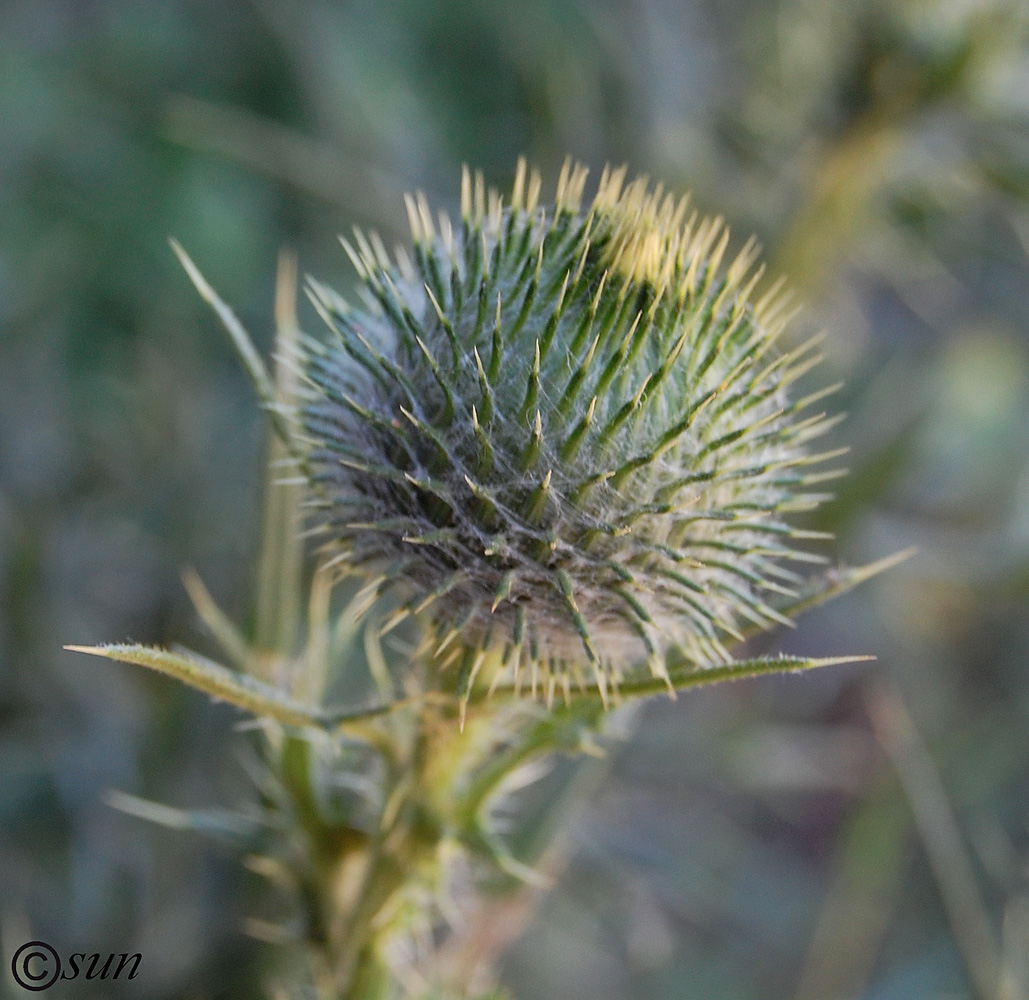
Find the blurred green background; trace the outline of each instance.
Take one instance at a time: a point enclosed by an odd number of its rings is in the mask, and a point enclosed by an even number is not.
[[[4,995],[23,996],[6,973],[14,948],[39,937],[63,951],[143,952],[135,983],[67,983],[61,997],[257,998],[268,949],[240,933],[245,915],[274,916],[274,904],[229,852],[114,812],[102,799],[111,787],[184,807],[246,802],[245,747],[233,712],[155,676],[60,651],[61,644],[132,640],[206,646],[178,579],[182,567],[195,566],[221,604],[245,621],[251,590],[264,427],[237,361],[166,246],[176,236],[266,349],[270,345],[275,258],[283,246],[298,252],[302,270],[345,289],[353,278],[334,236],[356,223],[403,241],[402,191],[422,187],[438,205],[455,208],[462,161],[506,186],[520,152],[543,169],[549,191],[568,152],[593,167],[625,162],[731,220],[736,248],[754,231],[806,305],[796,331],[827,328],[827,360],[812,386],[846,378],[837,443],[850,443],[852,475],[816,520],[838,534],[838,558],[856,564],[917,544],[916,558],[759,646],[811,654],[876,653],[878,664],[743,684],[652,705],[568,833],[568,869],[503,962],[503,979],[520,998],[702,1000],[1029,997],[1029,10],[1018,0],[521,0],[280,1],[5,0],[0,7],[0,938]],[[1003,967],[1003,992],[982,985]]]

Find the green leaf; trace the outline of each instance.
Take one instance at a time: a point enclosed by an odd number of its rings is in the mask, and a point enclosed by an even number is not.
[[[293,653],[299,629],[302,583],[303,548],[301,538],[305,492],[293,454],[295,426],[291,426],[291,436],[284,440],[280,426],[275,424],[269,437],[255,596],[254,646],[259,650],[287,657]],[[278,407],[276,411],[289,426],[296,408],[299,390],[299,376],[290,359],[295,358],[300,334],[296,313],[296,258],[284,252],[280,257],[276,286],[275,303],[276,322],[274,392]],[[293,685],[293,694],[303,694]]]
[[[194,654],[187,654],[139,645],[123,645],[89,647],[68,645],[65,649],[147,667],[173,677],[220,700],[229,702],[254,715],[266,717],[287,725],[324,727],[326,715],[321,708],[299,704],[277,688]]]
[[[237,672],[192,652],[177,652],[134,644],[122,644],[91,647],[68,645],[62,648],[132,664],[145,666],[175,678],[217,699],[229,702],[251,714],[275,720],[283,724],[337,731],[376,745],[380,742],[380,734],[370,733],[361,723],[411,704],[419,699],[404,699],[368,706],[346,707],[337,706],[321,707],[304,704],[291,698],[281,690],[260,680]]]
[[[838,597],[870,579],[908,560],[917,553],[917,548],[910,547],[871,563],[856,567],[843,567],[829,571],[810,582],[794,602],[776,609],[779,613],[791,618]],[[763,630],[755,628],[742,630],[744,639]]]
[[[185,569],[182,574],[183,583],[198,615],[227,656],[239,669],[250,672],[255,665],[254,657],[244,638],[234,624],[215,602],[198,574],[191,569]]]
[[[518,882],[541,889],[549,889],[553,887],[553,881],[548,876],[515,858],[498,836],[491,831],[481,822],[475,821],[470,827],[461,830],[460,839],[464,846],[478,857],[489,862],[506,875]]]
[[[223,809],[193,810],[182,810],[141,798],[116,790],[110,790],[104,797],[109,805],[122,812],[171,829],[192,831],[230,844],[243,850],[255,850],[265,828],[255,819]]]
[[[176,240],[170,239],[170,244],[200,295],[211,307],[223,324],[264,408],[268,411],[272,423],[282,440],[288,444],[292,442],[291,428],[287,419],[281,410],[278,395],[262,359],[248,333],[229,306],[223,301],[208,283],[187,253]]]
[[[693,666],[669,669],[668,680],[648,674],[640,675],[639,679],[626,678],[619,685],[619,693],[623,699],[667,692],[670,683],[675,692],[697,687],[772,674],[795,673],[814,669],[851,663],[874,661],[877,657],[870,655],[853,655],[825,658],[810,658],[783,656],[748,659],[709,667]],[[587,691],[588,696],[599,698],[599,692]]]
[[[649,672],[638,671],[625,675],[617,686],[617,693],[609,694],[608,700],[616,705],[621,701],[659,694],[667,694],[670,689],[676,692],[696,687],[772,674],[793,673],[824,667],[876,660],[874,655],[854,655],[826,658],[809,658],[784,656],[749,659],[706,667],[694,665],[669,667],[668,676],[656,676]],[[595,687],[586,687],[571,693],[570,704],[602,701],[601,691]],[[513,686],[499,686],[489,698],[515,697]]]
[[[562,705],[545,712],[540,708],[541,715],[509,748],[493,755],[488,763],[472,780],[458,802],[454,818],[459,827],[474,829],[479,822],[482,810],[504,780],[516,769],[534,758],[561,751],[574,753],[584,745],[586,733],[596,729],[603,714],[603,710],[598,690],[593,689],[596,699],[592,702],[576,697],[568,706]]]

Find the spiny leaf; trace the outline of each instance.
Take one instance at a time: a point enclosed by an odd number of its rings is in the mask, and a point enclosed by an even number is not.
[[[807,658],[786,656],[750,659],[707,667],[691,666],[668,668],[667,677],[641,673],[635,676],[625,675],[619,680],[617,690],[622,701],[667,692],[669,684],[678,692],[697,687],[706,686],[729,681],[747,679],[772,674],[796,673],[818,668],[873,661],[877,658],[871,655],[858,655],[822,658]],[[599,689],[591,687],[572,693],[572,701],[585,700],[601,703],[605,697]],[[513,686],[499,685],[492,692],[496,699],[514,694]]]
[[[94,647],[67,645],[64,649],[146,667],[175,678],[219,700],[226,701],[255,716],[272,719],[283,724],[310,728],[351,730],[351,726],[411,705],[412,699],[401,699],[368,706],[344,707],[333,706],[319,707],[302,704],[284,694],[281,690],[254,678],[237,672],[195,654],[174,652],[158,648],[132,644],[111,645]]]
[[[916,547],[910,547],[863,566],[835,569],[810,581],[796,600],[776,609],[786,617],[794,617],[844,594],[863,583],[912,558],[918,551]],[[748,638],[760,631],[755,627],[742,630],[742,638]]]
[[[252,668],[254,657],[241,633],[215,602],[195,570],[188,569],[182,573],[183,582],[196,611],[230,659],[243,671]]]
[[[267,411],[274,427],[282,440],[290,444],[294,444],[294,435],[288,421],[280,410],[277,393],[264,363],[247,332],[235,315],[208,283],[190,257],[176,240],[170,239],[170,244],[200,295],[213,309],[225,328],[242,363],[253,384],[259,399]]]
[[[287,725],[322,727],[325,713],[319,708],[300,704],[275,687],[194,654],[185,654],[143,645],[122,644],[91,647],[68,645],[65,649],[146,667],[173,677],[219,700],[226,701],[253,715],[270,718]]]
[[[108,805],[124,813],[171,829],[192,831],[230,844],[238,849],[249,851],[255,850],[265,829],[264,825],[252,818],[223,809],[184,810],[171,807],[116,790],[110,790],[104,797]]]

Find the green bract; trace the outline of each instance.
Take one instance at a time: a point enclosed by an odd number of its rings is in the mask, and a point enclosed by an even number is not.
[[[340,563],[372,573],[406,613],[424,613],[439,666],[457,669],[462,694],[481,676],[545,694],[595,682],[606,698],[626,672],[647,663],[661,677],[670,651],[702,667],[729,660],[724,644],[742,629],[782,621],[771,600],[803,581],[786,564],[820,560],[795,544],[815,534],[794,529],[783,517],[820,502],[808,486],[831,475],[807,470],[832,454],[810,454],[807,444],[835,421],[807,409],[833,388],[791,402],[787,387],[817,362],[813,340],[784,354],[774,348],[786,322],[787,302],[777,286],[753,299],[761,273],[752,241],[723,269],[728,233],[721,220],[687,216],[687,200],[648,190],[645,177],[625,185],[624,170],[605,170],[591,205],[581,208],[586,169],[566,163],[552,208],[539,205],[540,178],[520,163],[510,201],[463,173],[461,225],[432,216],[423,196],[408,201],[415,248],[390,258],[376,236],[345,244],[362,282],[360,306],[312,281],[310,295],[335,336],[325,344],[307,344],[300,360],[310,388],[300,412],[304,466],[323,508],[322,527]]]

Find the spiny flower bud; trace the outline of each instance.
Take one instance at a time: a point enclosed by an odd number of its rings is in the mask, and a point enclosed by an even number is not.
[[[786,299],[777,286],[752,302],[761,274],[753,241],[723,270],[729,236],[722,220],[687,216],[687,201],[648,187],[646,177],[625,184],[625,170],[605,170],[591,206],[581,209],[587,170],[565,163],[552,210],[539,206],[540,178],[521,161],[509,202],[464,171],[459,227],[441,213],[435,221],[423,196],[407,199],[414,246],[390,258],[375,235],[344,243],[361,280],[362,305],[353,307],[328,288],[312,281],[311,298],[336,336],[327,344],[307,344],[302,361],[311,392],[301,411],[308,475],[324,505],[323,528],[342,563],[374,571],[382,586],[398,594],[404,611],[427,614],[443,665],[460,661],[463,693],[489,652],[497,674],[550,689],[593,678],[604,694],[625,670],[647,663],[660,676],[670,648],[701,666],[728,659],[724,644],[745,625],[763,627],[784,619],[768,601],[802,580],[783,563],[818,560],[793,544],[812,534],[792,529],[783,515],[818,504],[807,467],[830,456],[810,454],[806,444],[834,423],[823,414],[800,415],[831,388],[791,403],[787,387],[817,362],[813,341],[781,354],[774,347],[786,323]]]

